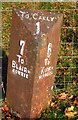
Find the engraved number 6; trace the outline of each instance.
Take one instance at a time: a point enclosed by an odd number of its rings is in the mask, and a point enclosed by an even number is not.
[[[48,59],[51,55],[52,49],[52,43],[49,43],[48,46],[47,55]]]

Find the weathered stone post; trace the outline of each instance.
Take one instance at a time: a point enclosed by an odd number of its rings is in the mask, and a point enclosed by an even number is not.
[[[8,79],[7,88],[7,98],[9,103],[12,108],[20,113],[22,119],[23,118],[34,118],[38,116],[43,108],[47,106],[49,100],[51,99],[52,95],[52,91],[56,73],[56,67],[60,42],[60,33],[62,21],[62,15],[57,13],[38,10],[15,10],[13,11],[12,22],[11,32],[10,47],[10,52],[8,64],[8,74],[7,81]]]

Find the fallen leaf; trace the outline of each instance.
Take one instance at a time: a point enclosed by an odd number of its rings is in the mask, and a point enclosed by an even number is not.
[[[62,93],[59,95],[59,99],[62,100],[66,99],[68,95],[66,93]]]
[[[5,104],[4,108],[6,112],[9,110],[8,106],[6,105]]]
[[[3,112],[5,112],[9,111],[9,109],[7,105],[6,105],[1,108]]]
[[[65,114],[68,118],[72,118],[78,113],[76,111],[72,112],[66,112]]]
[[[76,100],[74,100],[73,104],[76,105],[78,105],[78,101]]]
[[[69,111],[74,111],[74,106],[70,106],[72,107],[68,107],[67,110],[67,111],[71,112]]]
[[[54,107],[55,103],[53,101],[51,104],[51,107]]]
[[[4,113],[5,110],[3,106],[1,109]]]
[[[73,97],[73,95],[72,95],[69,97],[70,101]]]
[[[77,111],[74,111],[74,106],[72,106],[65,109],[65,115],[69,118],[73,118],[77,113]]]

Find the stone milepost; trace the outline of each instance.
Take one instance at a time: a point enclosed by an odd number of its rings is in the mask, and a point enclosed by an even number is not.
[[[12,21],[11,31],[10,44],[10,52],[8,64],[8,68],[7,85],[7,99],[11,107],[20,114],[21,118],[37,118],[43,108],[47,106],[49,100],[51,99],[52,93],[56,72],[56,67],[60,41],[60,33],[62,21],[62,15],[57,13],[44,11],[38,10],[13,10]]]

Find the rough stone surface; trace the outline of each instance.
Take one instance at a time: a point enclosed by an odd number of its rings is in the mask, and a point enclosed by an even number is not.
[[[10,106],[15,110],[20,113],[22,119],[23,118],[36,118],[40,113],[43,108],[47,106],[49,100],[51,99],[53,86],[56,73],[56,67],[60,42],[60,32],[62,20],[62,15],[56,13],[43,11],[35,10],[34,11],[30,10],[15,10],[13,11],[11,32],[10,47],[10,52],[8,64],[8,75],[7,80],[8,78],[7,89],[7,98]]]

